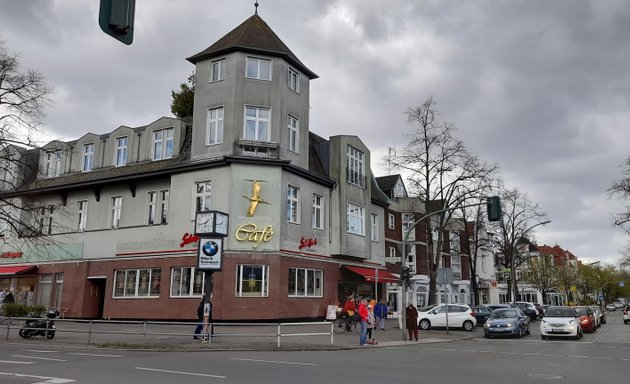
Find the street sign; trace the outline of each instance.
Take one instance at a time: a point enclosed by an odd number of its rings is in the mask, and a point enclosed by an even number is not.
[[[221,265],[223,249],[223,238],[202,238],[199,240],[198,257],[198,270],[221,270]]]
[[[599,295],[598,297],[598,301],[603,301],[604,300],[604,296],[603,295]]]
[[[437,280],[438,284],[453,284],[453,273],[452,268],[438,268]]]
[[[625,285],[624,281],[619,281],[619,287],[624,287]]]

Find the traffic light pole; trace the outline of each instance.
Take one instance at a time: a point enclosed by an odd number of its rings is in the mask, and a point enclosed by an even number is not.
[[[486,204],[488,208],[488,212],[493,214],[490,221],[496,221],[499,219],[495,216],[501,214],[499,197],[489,197],[487,201],[488,202],[471,204],[467,205],[448,208],[443,209],[433,212],[418,219],[403,233],[402,246],[403,254],[401,258],[401,269],[400,273],[401,281],[401,305],[402,309],[401,314],[401,327],[402,341],[406,341],[406,318],[407,296],[407,284],[410,277],[405,273],[407,256],[408,255],[407,248],[409,235],[414,230],[416,226],[425,221],[429,218],[435,215],[463,208],[475,207]],[[429,292],[429,294],[433,294],[433,292]]]

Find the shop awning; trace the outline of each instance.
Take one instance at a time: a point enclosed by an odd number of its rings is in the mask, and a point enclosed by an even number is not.
[[[375,282],[378,277],[378,283],[399,283],[400,279],[391,273],[385,270],[378,270],[378,276],[376,276],[376,269],[372,268],[361,267],[351,266],[343,266],[347,269],[359,275],[363,276],[366,281],[371,282]]]
[[[0,276],[13,275],[24,273],[33,270],[37,268],[36,266],[8,266],[4,267],[0,266]]]

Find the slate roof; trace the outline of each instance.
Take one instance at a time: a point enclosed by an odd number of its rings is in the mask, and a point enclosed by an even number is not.
[[[255,14],[206,49],[186,59],[194,64],[202,60],[233,52],[238,51],[268,55],[282,58],[294,66],[307,75],[310,79],[314,79],[318,77],[315,73],[308,69],[286,45],[280,39],[260,16]]]

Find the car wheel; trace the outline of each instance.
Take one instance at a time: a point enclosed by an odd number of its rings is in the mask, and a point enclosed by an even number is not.
[[[541,338],[544,340],[546,340],[548,337],[544,335],[541,335]]]
[[[462,328],[467,331],[472,331],[474,329],[474,325],[472,321],[468,321],[468,320],[464,322]]]
[[[484,337],[488,339],[492,339],[492,336],[488,334],[485,334]]]
[[[530,335],[531,334],[530,330],[530,326],[529,325],[527,326],[526,335]]]
[[[419,324],[420,329],[424,330],[428,330],[430,327],[430,321],[427,319],[422,319]]]
[[[522,326],[519,326],[518,330],[517,337],[522,338],[524,336],[524,332]]]

